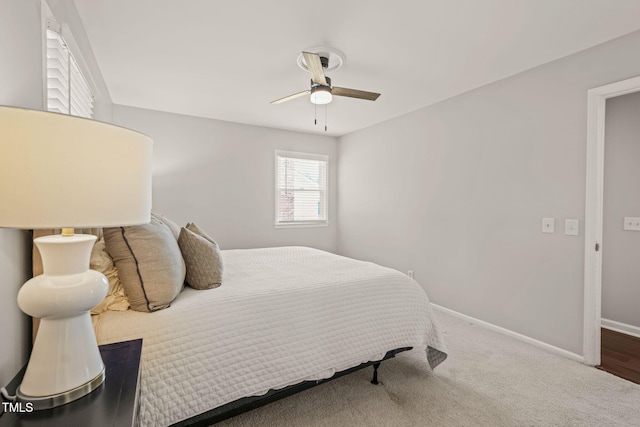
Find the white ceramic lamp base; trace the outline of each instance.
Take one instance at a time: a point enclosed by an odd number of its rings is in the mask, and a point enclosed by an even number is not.
[[[47,409],[73,401],[89,393],[101,385],[104,380],[104,365],[101,358],[91,320],[89,310],[102,301],[108,292],[108,281],[103,274],[89,269],[90,256],[96,237],[91,235],[78,235],[68,236],[54,235],[34,239],[42,257],[44,273],[26,282],[18,293],[18,305],[27,314],[41,319],[38,332],[24,377],[17,394],[19,400],[33,403],[35,409]]]

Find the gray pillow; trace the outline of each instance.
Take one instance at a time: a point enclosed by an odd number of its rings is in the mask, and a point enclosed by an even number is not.
[[[152,212],[150,216],[154,217],[162,222],[169,227],[176,240],[178,239],[181,227],[178,225],[173,221],[166,217],[166,216]]]
[[[219,247],[216,242],[205,234],[203,236],[198,234],[187,228],[182,228],[178,240],[179,245],[186,264],[186,281],[188,285],[195,289],[200,290],[211,289],[219,287],[222,281],[223,267],[222,259]]]
[[[149,224],[135,226],[104,228],[104,237],[106,248],[114,261],[121,281],[132,309],[137,311],[152,312],[169,307],[170,303],[175,299],[183,287],[186,271],[179,246],[169,227],[153,216]]]

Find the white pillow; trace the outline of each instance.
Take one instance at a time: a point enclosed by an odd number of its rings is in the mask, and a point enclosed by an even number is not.
[[[91,253],[90,268],[99,272],[105,275],[109,282],[109,289],[106,298],[91,310],[91,314],[97,315],[108,310],[119,311],[125,311],[129,309],[130,305],[124,291],[124,288],[118,277],[118,274],[113,261],[106,250],[104,239],[100,239],[95,244]]]

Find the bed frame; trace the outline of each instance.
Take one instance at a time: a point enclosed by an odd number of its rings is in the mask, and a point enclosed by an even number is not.
[[[306,381],[277,390],[271,390],[264,395],[260,396],[245,397],[221,406],[174,424],[170,427],[205,427],[210,425],[260,407],[308,389],[351,373],[372,365],[374,369],[373,378],[371,383],[375,385],[379,384],[378,377],[378,368],[382,361],[395,357],[399,353],[413,349],[410,347],[404,347],[388,351],[382,359],[375,361],[366,362],[354,367],[336,373],[331,377],[326,379],[313,381]]]

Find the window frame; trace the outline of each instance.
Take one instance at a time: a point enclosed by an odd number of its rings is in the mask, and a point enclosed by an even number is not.
[[[324,154],[300,152],[276,149],[274,155],[274,224],[275,228],[292,228],[315,227],[325,227],[329,225],[329,156]],[[320,189],[321,196],[321,200],[324,204],[325,219],[321,220],[305,220],[286,222],[279,221],[279,207],[280,209],[279,198],[280,191],[279,182],[279,164],[278,160],[280,157],[305,160],[311,160],[324,162],[325,166],[324,181],[325,181],[324,190]]]
[[[42,69],[43,81],[43,110],[59,112],[58,109],[53,110],[49,109],[48,54],[48,38],[47,31],[51,31],[57,34],[61,41],[62,45],[69,55],[68,63],[73,62],[75,72],[77,73],[76,80],[79,76],[85,86],[84,91],[89,93],[88,101],[90,99],[88,108],[89,112],[89,116],[83,114],[78,116],[90,119],[94,118],[96,102],[99,92],[92,75],[86,63],[79,47],[67,23],[59,24],[46,1],[42,0],[42,55],[43,65]],[[71,114],[71,106],[74,101],[69,97],[68,101],[69,105],[66,112],[60,112],[62,114]],[[72,70],[68,69],[69,79],[74,79]],[[77,89],[69,88],[69,93],[74,92],[77,94]]]

